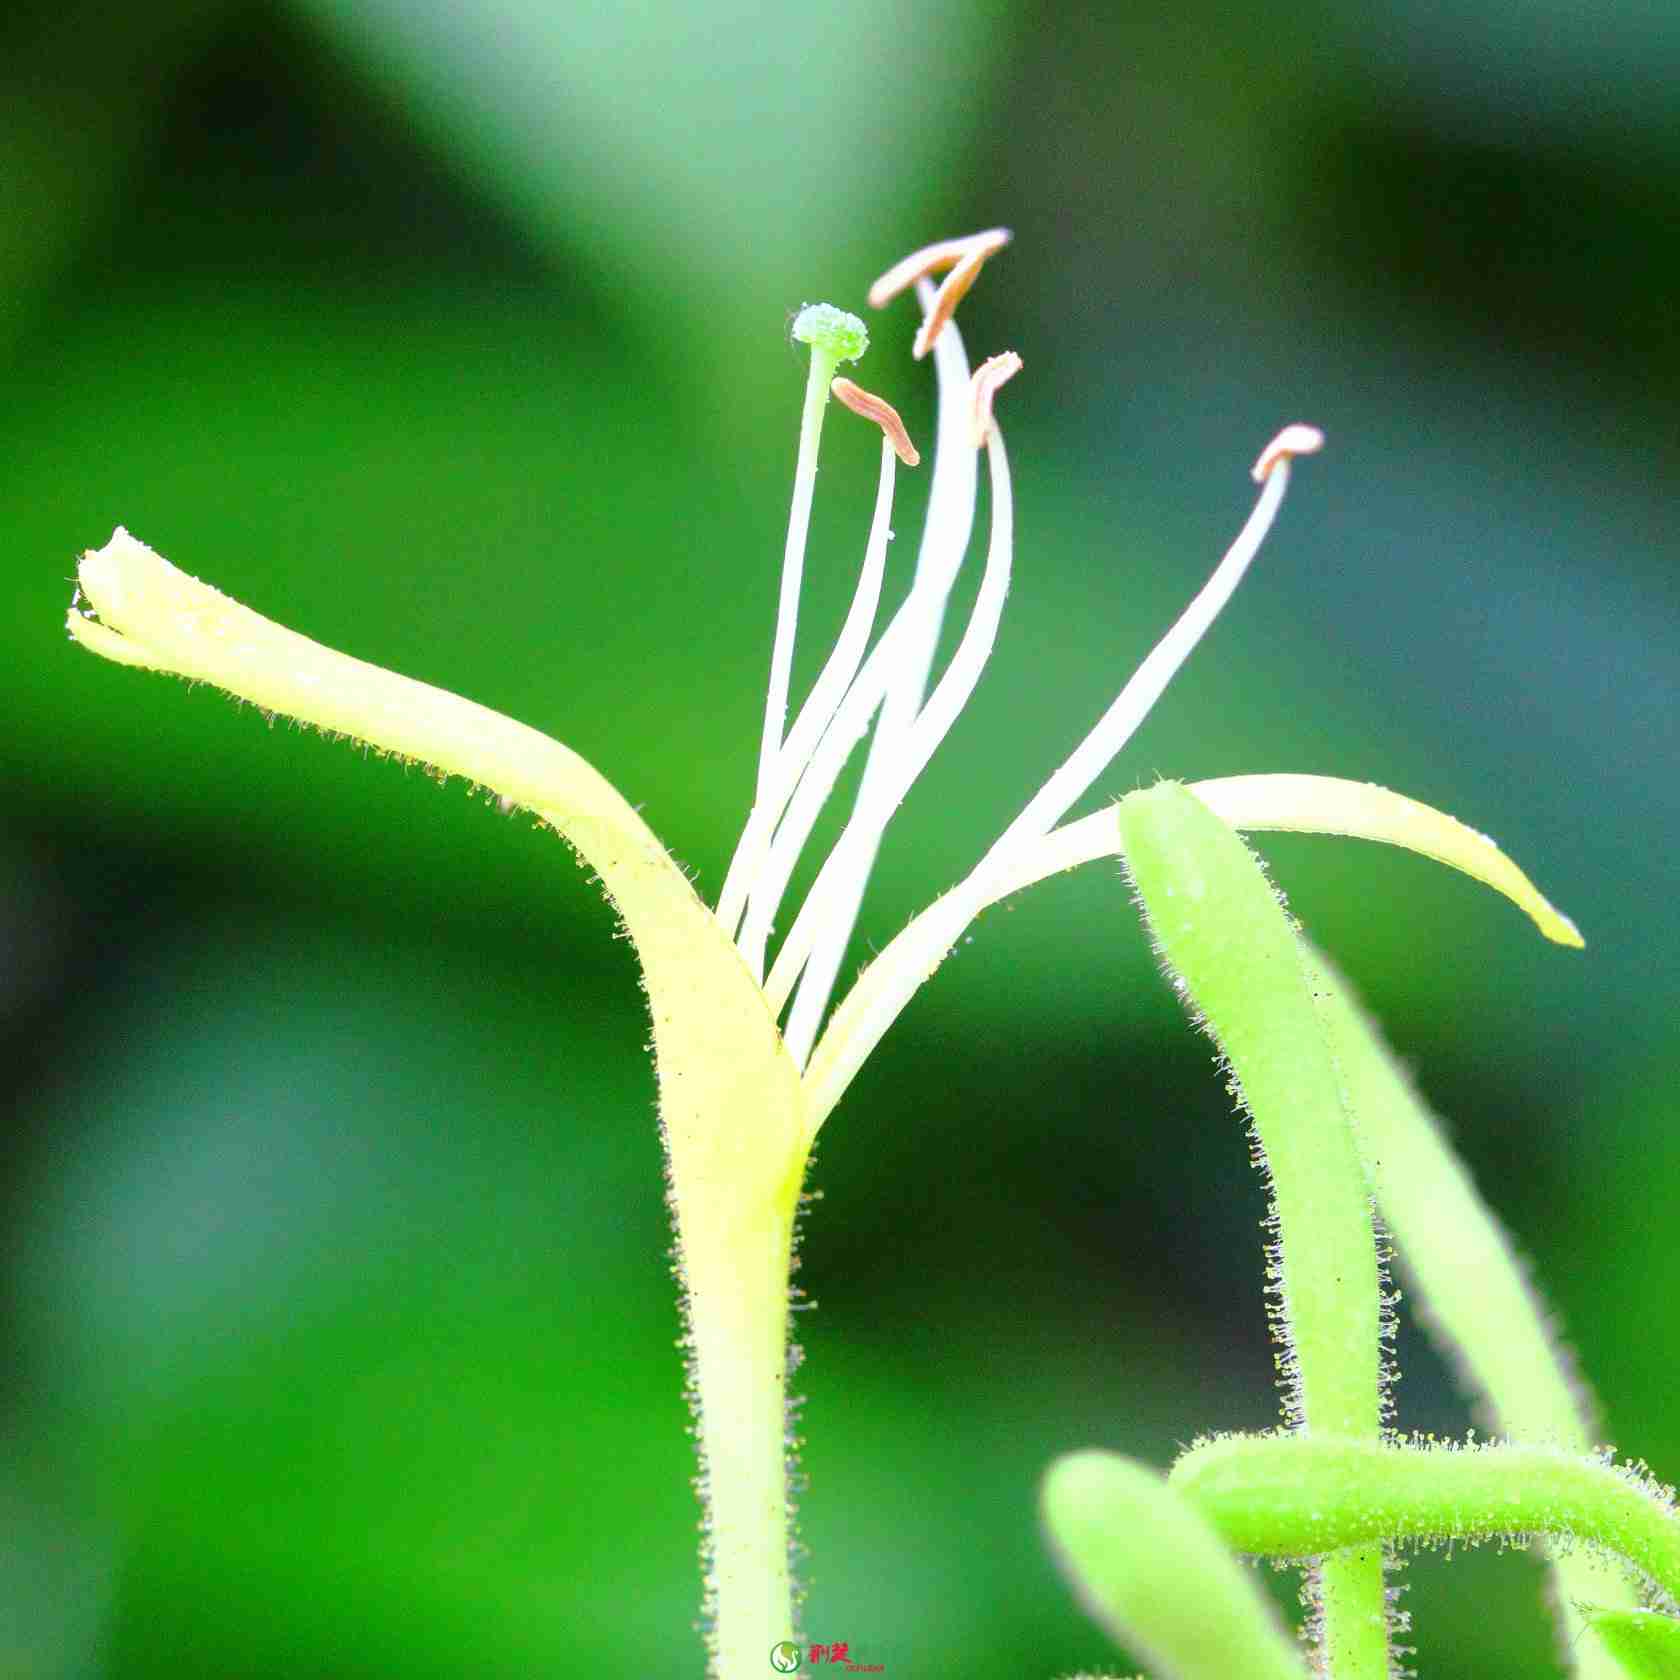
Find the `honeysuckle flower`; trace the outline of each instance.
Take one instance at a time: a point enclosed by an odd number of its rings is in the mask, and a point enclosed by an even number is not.
[[[892,406],[836,372],[868,348],[863,322],[826,304],[804,309],[794,332],[811,350],[755,796],[715,909],[705,903],[628,799],[566,746],[475,703],[332,650],[268,620],[173,566],[123,529],[82,559],[67,628],[81,645],[112,660],[210,682],[256,704],[484,786],[558,830],[596,871],[639,953],[652,1017],[661,1124],[681,1263],[691,1397],[698,1416],[705,1521],[706,1602],[713,1673],[758,1676],[771,1646],[795,1633],[787,1513],[788,1282],[792,1233],[811,1143],[874,1046],[983,908],[1049,875],[1118,850],[1114,808],[1064,821],[1124,746],[1237,587],[1278,514],[1295,459],[1323,445],[1314,427],[1287,425],[1259,455],[1255,508],[1205,585],[1120,690],[1111,706],[959,881],[897,935],[831,1009],[834,986],[883,831],[974,691],[998,634],[1014,554],[1011,470],[993,401],[1022,360],[1008,351],[971,371],[953,311],[1008,232],[992,231],[927,247],[887,271],[868,294],[877,308],[913,285],[923,314],[914,354],[933,354],[938,384],[937,431],[926,519],[910,592],[876,636],[897,468],[920,459]],[[1579,945],[1578,933],[1488,839],[1435,811],[1378,787],[1309,775],[1253,775],[1192,784],[1192,791],[1233,827],[1351,834],[1412,847],[1478,877],[1513,899],[1552,940]],[[786,719],[803,560],[823,418],[830,395],[883,429],[879,483],[855,595],[834,649],[790,728]],[[775,940],[786,886],[846,761],[867,734],[870,742],[851,815],[798,911]],[[991,482],[990,526],[980,585],[955,654],[931,680],[946,607],[971,542],[981,453]]]

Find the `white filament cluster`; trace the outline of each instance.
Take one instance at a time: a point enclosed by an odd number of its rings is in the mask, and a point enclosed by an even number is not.
[[[997,385],[1020,365],[1018,358],[995,358],[973,377],[955,324],[938,322],[941,295],[924,276],[915,283],[933,350],[939,393],[935,462],[915,575],[907,598],[865,657],[880,597],[895,480],[895,452],[885,439],[875,513],[857,590],[837,644],[791,730],[779,742],[767,733],[757,794],[716,910],[756,977],[763,977],[771,938],[789,880],[842,770],[873,721],[875,726],[851,817],[781,942],[764,985],[773,1010],[787,1013],[784,1037],[797,1066],[824,1060],[824,1084],[838,1092],[979,909],[1044,872],[1042,854],[1083,848],[1083,836],[1059,846],[1057,826],[1128,740],[1233,593],[1275,518],[1287,487],[1290,457],[1320,448],[1323,437],[1310,426],[1287,426],[1262,454],[1254,472],[1262,487],[1254,510],[1212,577],[1120,691],[1110,708],[960,883],[889,946],[836,1014],[831,1037],[843,1029],[844,1044],[816,1043],[884,830],[972,694],[994,644],[1011,575],[1014,505],[1007,454],[989,408]],[[964,635],[930,693],[929,683],[946,607],[970,544],[978,484],[978,444],[986,452],[991,488],[991,528],[981,581]],[[786,563],[796,574],[802,563],[809,499],[796,494]],[[795,626],[789,616],[779,627],[772,669],[785,682]],[[972,278],[959,260],[954,278],[965,291]],[[910,258],[889,276],[915,272]]]

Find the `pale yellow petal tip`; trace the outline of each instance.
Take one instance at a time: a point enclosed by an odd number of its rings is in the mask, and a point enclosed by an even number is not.
[[[135,646],[130,640],[84,612],[79,606],[73,605],[67,614],[66,627],[72,639],[88,650],[116,663],[148,668],[151,662],[138,656]]]
[[[119,525],[103,548],[84,550],[78,559],[76,585],[65,625],[73,639],[108,657],[118,657],[111,644],[122,641],[117,632],[101,621],[121,599],[119,582],[122,570],[121,559],[129,546],[138,546],[125,528]]]
[[[1252,469],[1254,482],[1263,483],[1279,463],[1299,455],[1315,453],[1322,449],[1325,441],[1323,431],[1313,426],[1301,423],[1293,423],[1283,428],[1264,449]]]
[[[169,563],[119,525],[103,548],[85,550],[78,564],[77,575],[80,593],[85,596],[94,614],[116,629],[136,583]]]
[[[225,595],[182,570],[119,525],[104,548],[84,552],[78,567],[78,583],[94,614],[105,624],[122,634],[167,642],[184,626],[201,615],[218,613],[234,606]]]
[[[1574,922],[1557,910],[1491,839],[1441,811],[1374,784],[1314,775],[1274,774],[1224,778],[1191,784],[1191,791],[1225,821],[1238,830],[1331,833],[1401,846],[1461,871],[1502,894],[1526,914],[1546,939],[1571,948],[1584,949],[1585,942]]]
[[[1553,942],[1575,949],[1584,949],[1586,942],[1573,921],[1542,898],[1540,902],[1545,914],[1535,918],[1543,934]]]

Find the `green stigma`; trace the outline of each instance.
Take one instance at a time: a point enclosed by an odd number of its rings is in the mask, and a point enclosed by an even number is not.
[[[868,329],[860,318],[829,304],[804,305],[792,325],[792,336],[839,362],[860,360],[868,348]]]

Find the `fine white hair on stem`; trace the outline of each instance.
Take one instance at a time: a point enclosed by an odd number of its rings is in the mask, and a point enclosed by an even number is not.
[[[831,654],[775,760],[767,784],[762,787],[736,848],[718,904],[717,915],[729,936],[734,937],[776,825],[813,752],[821,742],[858,671],[877,613],[889,543],[897,457],[896,444],[890,433],[884,433],[876,503],[863,566],[843,628]],[[762,950],[753,966],[755,977],[762,975]]]
[[[866,970],[836,1010],[828,1028],[807,1061],[811,1126],[818,1127],[894,1020],[976,916],[989,903],[1036,878],[1044,861],[1069,867],[1105,851],[1100,817],[1049,832],[1125,743],[1231,595],[1274,520],[1286,488],[1291,454],[1312,452],[1322,445],[1322,436],[1312,427],[1289,427],[1263,452],[1255,471],[1265,479],[1257,505],[1212,577],[1142,664],[1105,715],[964,880],[913,921]]]
[[[939,391],[935,454],[924,530],[911,589],[862,668],[802,776],[763,861],[748,884],[750,902],[739,940],[743,956],[760,973],[770,933],[790,876],[848,758],[880,707],[883,713],[865,767],[861,801],[887,738],[908,728],[920,708],[942,623],[944,608],[971,538],[979,462],[970,436],[969,365],[959,332],[952,324],[933,347]],[[931,306],[934,289],[924,280],[917,287],[924,309]],[[873,862],[873,849],[862,863],[865,876]]]
[[[1013,549],[1012,487],[1001,432],[992,424],[987,444],[992,493],[991,530],[987,559],[975,605],[956,652],[893,758],[886,765],[868,802],[861,797],[848,826],[825,863],[781,949],[766,990],[776,1012],[803,963],[804,971],[784,1038],[797,1066],[807,1061],[843,955],[868,868],[885,827],[967,703],[992,652],[1010,583]]]

